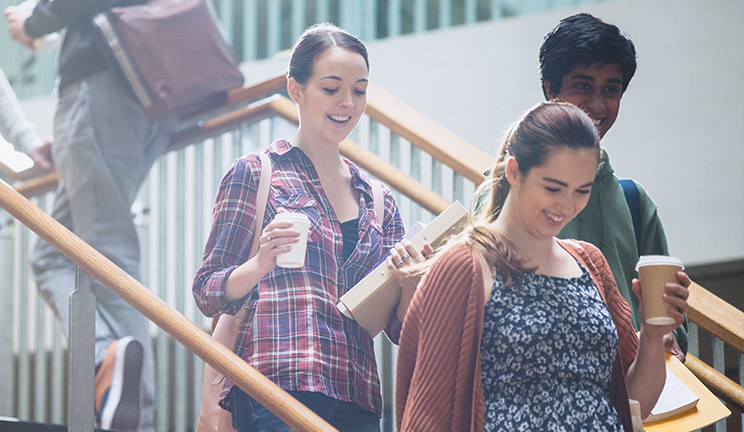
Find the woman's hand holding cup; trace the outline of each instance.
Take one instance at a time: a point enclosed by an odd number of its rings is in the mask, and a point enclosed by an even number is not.
[[[259,268],[265,273],[273,271],[277,264],[277,256],[290,251],[293,245],[299,242],[301,233],[297,230],[293,229],[293,223],[290,221],[281,221],[274,220],[266,226],[261,235],[259,242],[259,248],[257,256],[256,256]]]
[[[648,267],[652,267],[656,264],[643,264],[639,261],[639,272],[642,280],[634,279],[632,283],[633,290],[639,299],[642,322],[642,329],[651,336],[663,337],[684,323],[688,303],[690,280],[687,274],[682,271],[683,267],[680,262],[677,270],[666,271],[667,275],[662,276],[663,272],[655,271],[648,272]]]

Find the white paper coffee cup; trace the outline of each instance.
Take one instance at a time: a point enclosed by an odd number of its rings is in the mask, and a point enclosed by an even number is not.
[[[678,283],[676,273],[685,269],[680,259],[672,257],[659,255],[646,255],[640,257],[636,266],[642,286],[642,306],[646,324],[655,325],[667,325],[674,324],[675,320],[667,314],[670,305],[665,302],[662,297],[665,292],[665,285],[668,283]]]
[[[274,221],[284,221],[293,223],[290,228],[300,232],[299,242],[289,245],[292,249],[287,252],[277,255],[276,262],[278,266],[286,268],[296,268],[303,267],[305,263],[306,248],[310,223],[309,219],[305,214],[299,213],[281,212],[275,216]]]

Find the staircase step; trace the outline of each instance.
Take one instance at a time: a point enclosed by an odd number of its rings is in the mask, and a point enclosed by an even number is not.
[[[13,418],[0,417],[0,432],[67,432],[67,425],[61,425],[42,423],[37,423],[21,421]],[[95,429],[96,432],[108,432],[100,429]]]

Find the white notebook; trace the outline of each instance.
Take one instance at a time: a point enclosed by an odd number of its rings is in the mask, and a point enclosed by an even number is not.
[[[666,374],[666,380],[661,394],[656,404],[648,417],[644,419],[644,423],[660,420],[673,416],[693,408],[698,404],[699,397],[688,387],[671,371],[667,367]]]

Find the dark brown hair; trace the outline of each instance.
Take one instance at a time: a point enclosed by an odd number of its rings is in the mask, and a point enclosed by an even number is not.
[[[321,23],[308,27],[299,38],[295,44],[291,53],[286,78],[293,78],[300,84],[305,84],[312,74],[315,60],[327,49],[333,47],[338,47],[358,53],[362,56],[369,72],[369,65],[368,54],[365,46],[359,39],[342,29],[330,23]]]
[[[562,19],[560,23],[545,36],[539,52],[540,74],[543,92],[546,98],[548,94],[545,83],[550,81],[550,91],[555,94],[560,94],[563,78],[578,66],[617,64],[620,69],[623,78],[622,91],[626,90],[636,70],[637,65],[635,48],[633,42],[614,25],[609,24],[587,13],[581,13]]]
[[[523,260],[518,256],[513,245],[505,235],[495,230],[491,224],[498,218],[510,189],[505,173],[506,163],[509,156],[516,158],[520,173],[526,175],[532,168],[542,166],[555,149],[588,149],[596,152],[598,163],[600,156],[599,135],[592,121],[580,108],[562,101],[542,102],[532,108],[510,128],[503,141],[497,158],[487,178],[474,193],[474,197],[485,196],[485,202],[479,204],[474,202],[471,212],[470,226],[458,236],[449,241],[448,245],[464,242],[486,259],[492,271],[497,270],[501,275],[505,286],[509,286],[525,273],[534,269],[525,268]],[[406,270],[410,273],[420,275],[425,273],[433,260],[429,260]]]

